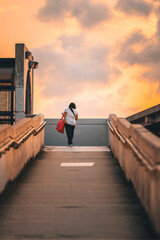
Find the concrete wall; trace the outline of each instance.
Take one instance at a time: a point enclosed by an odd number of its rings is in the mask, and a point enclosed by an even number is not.
[[[109,124],[110,128],[109,135],[110,135],[109,139],[111,148],[114,155],[118,160],[122,169],[125,173],[128,180],[132,182],[139,197],[150,217],[157,232],[160,234],[160,164],[160,139],[147,130],[141,125],[137,124],[130,124],[127,120],[123,118],[119,118],[115,115],[109,115]]]
[[[23,168],[26,163],[32,158],[36,156],[44,144],[44,129],[42,128],[44,124],[43,115],[39,115],[32,118],[27,118],[18,121],[15,125],[11,126],[7,125],[0,125],[0,193],[3,191],[5,187],[9,180],[14,180]]]
[[[108,131],[107,120],[105,119],[79,119],[76,126],[75,131],[73,142],[74,145],[79,146],[108,146],[109,142],[108,137]],[[60,119],[46,119],[44,120],[48,123],[47,124],[45,128],[45,145],[52,146],[66,146],[67,144],[67,140],[66,133],[62,134],[58,132],[57,133],[56,127],[59,120]]]

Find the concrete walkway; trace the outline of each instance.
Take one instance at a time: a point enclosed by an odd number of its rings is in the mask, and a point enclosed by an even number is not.
[[[10,183],[5,191],[0,197],[0,240],[53,239],[65,239],[92,240],[96,239],[103,240],[147,240],[160,239],[155,236],[148,219],[131,185],[127,183],[123,174],[118,164],[107,147],[72,147],[45,147],[35,160],[31,161],[14,183]]]

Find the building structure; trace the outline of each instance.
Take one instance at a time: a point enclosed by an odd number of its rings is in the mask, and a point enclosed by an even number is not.
[[[22,119],[29,114],[33,114],[33,96],[34,74],[34,69],[38,67],[38,62],[34,62],[34,58],[32,54],[24,44],[15,44],[15,58],[0,58],[0,124],[12,124],[20,119]]]

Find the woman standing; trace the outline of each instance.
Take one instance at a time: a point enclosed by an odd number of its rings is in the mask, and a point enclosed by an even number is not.
[[[72,147],[73,145],[72,146],[72,141],[74,133],[75,126],[76,124],[76,120],[78,120],[78,114],[76,110],[74,109],[76,109],[76,105],[74,103],[70,103],[69,107],[64,110],[63,116],[65,120],[65,124],[66,132],[68,140],[68,145]]]

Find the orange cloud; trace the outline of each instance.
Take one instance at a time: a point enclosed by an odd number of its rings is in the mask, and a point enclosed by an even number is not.
[[[29,1],[15,0],[13,6],[10,0],[1,0],[0,16],[1,26],[1,37],[0,42],[2,46],[0,50],[1,57],[14,57],[14,43],[24,42],[27,46],[34,54],[36,60],[40,62],[39,67],[35,72],[35,112],[41,112],[45,113],[46,117],[58,117],[67,105],[72,101],[76,102],[81,117],[107,117],[112,111],[122,116],[127,116],[145,108],[159,103],[160,97],[160,73],[159,68],[160,44],[159,40],[160,32],[160,24],[157,11],[158,5],[158,1],[144,0],[115,0],[111,1],[101,0],[82,0],[78,1],[70,0],[39,0]]]

